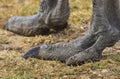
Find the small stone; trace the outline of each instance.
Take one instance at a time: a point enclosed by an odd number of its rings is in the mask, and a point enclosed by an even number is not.
[[[66,75],[62,77],[65,79],[67,79],[69,77]]]
[[[107,69],[104,69],[100,72],[105,73],[109,72],[108,71]]]

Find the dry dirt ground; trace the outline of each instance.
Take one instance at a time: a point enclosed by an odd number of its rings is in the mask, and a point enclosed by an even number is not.
[[[90,62],[77,67],[67,66],[65,64],[58,61],[48,61],[31,58],[27,60],[23,59],[22,56],[23,56],[25,51],[34,46],[44,44],[64,43],[66,43],[80,36],[84,35],[84,34],[88,27],[90,20],[92,12],[91,12],[92,7],[91,0],[70,0],[71,14],[69,20],[69,27],[62,31],[58,32],[58,33],[54,31],[50,34],[46,36],[42,36],[40,35],[32,37],[28,37],[22,36],[3,30],[2,28],[7,20],[12,16],[28,16],[37,13],[37,9],[39,4],[39,0],[0,0],[0,79],[120,79],[120,42],[119,42],[114,46],[110,48],[106,48],[103,53],[103,57],[101,61],[99,62]]]

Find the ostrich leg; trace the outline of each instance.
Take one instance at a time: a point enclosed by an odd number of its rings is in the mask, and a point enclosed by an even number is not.
[[[69,13],[69,5],[68,0],[42,0],[40,5],[39,12],[36,14],[32,16],[25,17],[21,17],[15,16],[9,19],[5,26],[4,25],[4,29],[18,34],[28,36],[32,36],[42,34],[42,35],[47,34],[49,33],[49,29],[52,29],[50,28],[57,30],[56,28],[61,29],[65,28],[67,26],[67,22],[69,15],[70,11]]]
[[[67,65],[79,65],[86,61],[93,60],[91,61],[96,61],[100,60],[102,55],[102,51],[107,47],[113,46],[120,38],[120,26],[119,21],[120,23],[119,8],[119,0],[93,0],[93,13],[91,23],[88,32],[84,35],[86,36],[80,37],[66,44],[63,44],[43,45],[32,48],[25,53],[24,58],[26,59],[30,57],[38,58],[42,59],[51,60],[57,60],[61,61],[66,62]]]
[[[89,31],[97,36],[97,39],[95,43],[90,47],[83,51],[78,53],[78,54],[75,55],[70,57],[67,61],[66,64],[69,65],[78,65],[82,64],[82,62],[93,60],[91,61],[97,61],[101,59],[101,55],[103,50],[107,47],[113,46],[119,39],[120,41],[120,20],[119,15],[120,17],[119,12],[119,0],[93,0],[93,14],[92,25],[90,27]]]

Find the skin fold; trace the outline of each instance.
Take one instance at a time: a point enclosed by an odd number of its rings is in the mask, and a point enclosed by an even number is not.
[[[120,4],[119,0],[92,0],[93,6],[93,12],[91,22],[88,30],[85,35],[86,36],[80,37],[79,37],[76,39],[64,44],[54,44],[48,45],[44,44],[39,46],[34,47],[27,51],[23,57],[26,59],[31,58],[37,58],[47,60],[57,60],[65,63],[70,66],[71,65],[80,65],[86,62],[91,61],[99,61],[102,57],[102,52],[106,47],[110,47],[114,45],[116,42],[120,40],[120,13],[119,15],[120,11]],[[47,8],[48,14],[44,15],[46,12],[43,12],[43,16],[46,18],[43,18],[44,23],[50,25],[54,25],[54,23],[57,24],[56,22],[58,22],[58,25],[65,24],[60,20],[63,19],[64,17],[66,18],[66,16],[62,17],[57,17],[54,21],[53,19],[55,18],[50,18],[58,15],[62,15],[62,13],[65,15],[69,15],[69,13],[66,13],[70,10],[67,8],[63,8],[59,6],[61,5],[64,7],[68,7],[65,5],[68,5],[68,1],[67,0],[49,0],[48,3],[51,4],[52,1],[53,1],[58,4],[54,5],[50,5],[52,7]],[[56,5],[55,9],[52,8]],[[42,11],[41,9],[38,11]],[[63,2],[63,3],[60,2],[64,1]],[[42,2],[41,5],[43,5]],[[51,13],[52,10],[53,13]],[[67,19],[65,19],[66,22]],[[48,0],[43,0],[46,1]],[[45,8],[47,7],[42,7]],[[46,17],[47,15],[47,19]],[[50,15],[49,13],[50,12]],[[68,19],[68,16],[67,17]]]
[[[37,14],[36,14],[32,16],[16,16],[12,17],[9,19],[4,27],[4,29],[15,33],[18,34],[26,36],[44,35],[49,34],[50,29],[61,30],[67,27],[67,21],[69,17],[70,12],[69,8],[69,4],[68,0],[42,0],[40,4],[40,6]]]

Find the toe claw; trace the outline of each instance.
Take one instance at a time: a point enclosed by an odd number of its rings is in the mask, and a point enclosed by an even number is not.
[[[35,47],[26,52],[26,54],[22,57],[26,59],[31,58],[38,58],[40,47],[38,46],[36,47]]]

